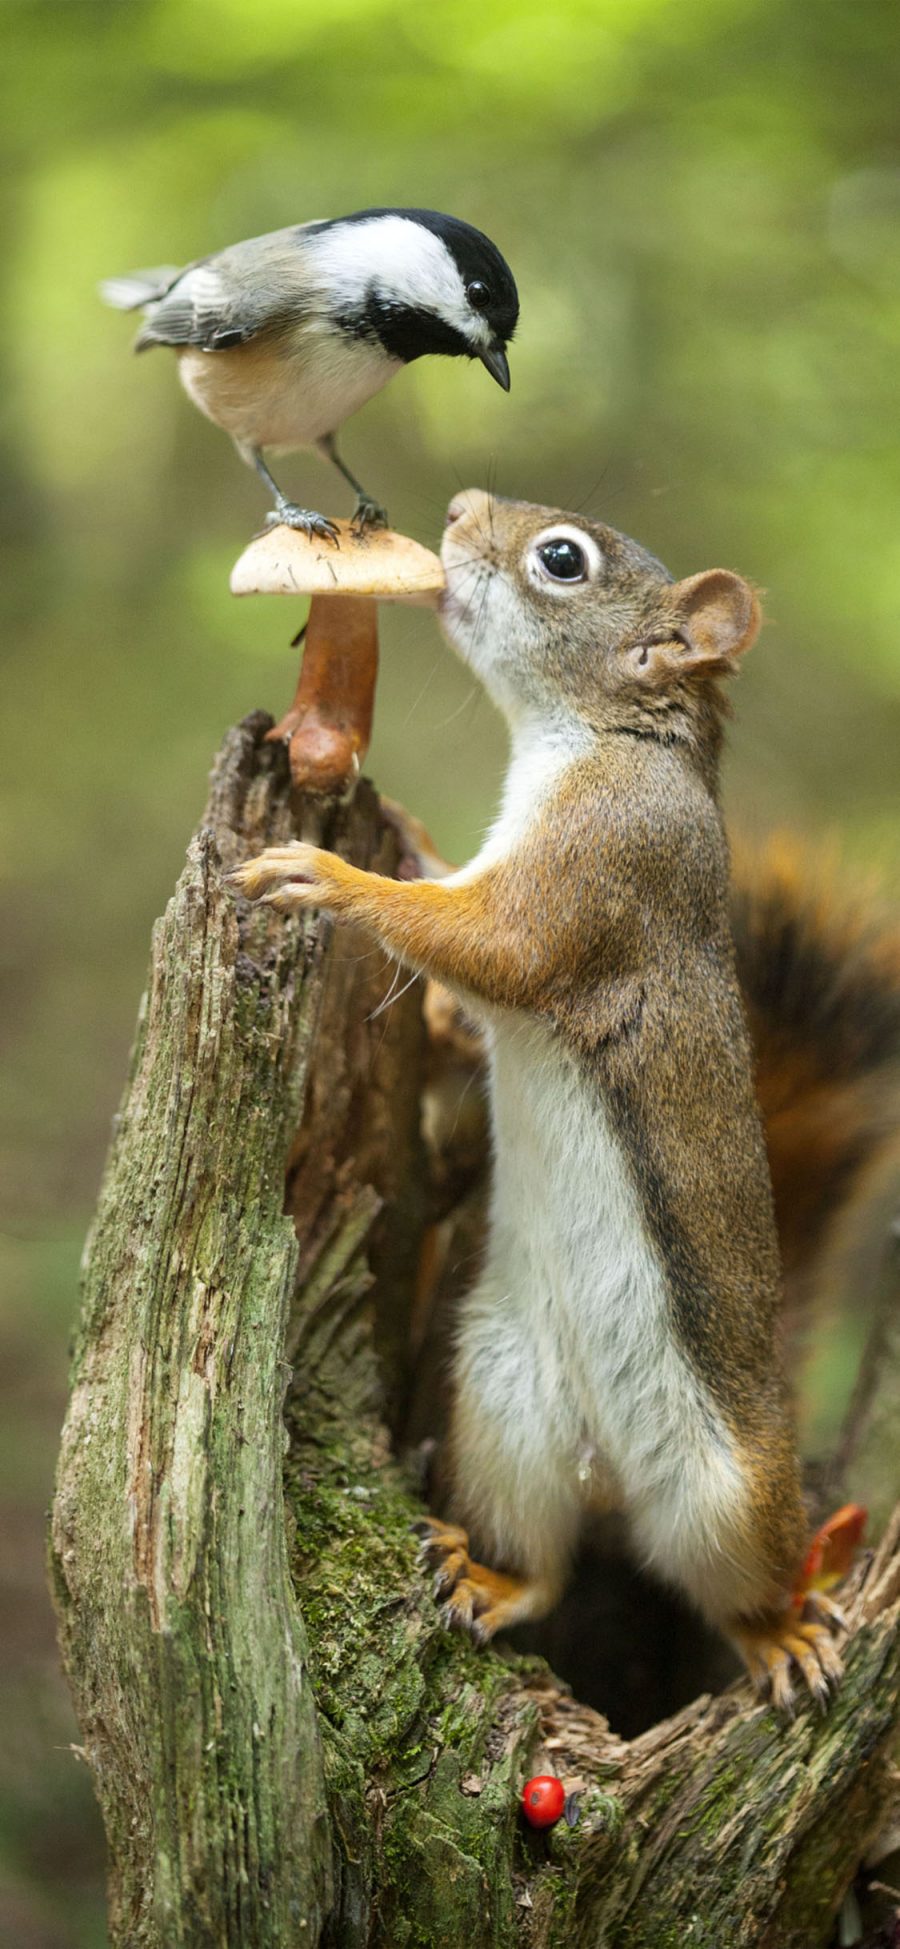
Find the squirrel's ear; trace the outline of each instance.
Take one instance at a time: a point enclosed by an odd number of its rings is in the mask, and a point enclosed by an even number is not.
[[[737,658],[754,642],[762,616],[758,600],[751,586],[734,572],[713,568],[665,589],[666,610],[673,614],[673,621],[661,625],[628,647],[629,660],[644,682],[664,684],[680,676],[711,676],[727,674],[735,668]]]
[[[758,599],[749,584],[736,574],[727,570],[713,569],[686,579],[669,592],[674,598],[682,616],[682,628],[690,664],[732,669],[737,658],[752,645],[760,626],[761,614]]]

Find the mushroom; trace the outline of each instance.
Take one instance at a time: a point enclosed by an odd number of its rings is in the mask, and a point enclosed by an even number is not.
[[[436,606],[445,583],[439,557],[410,538],[388,530],[368,530],[359,536],[347,522],[337,522],[339,546],[280,525],[264,531],[251,542],[234,567],[230,585],[234,595],[263,594],[310,595],[311,601],[305,632],[304,653],[293,704],[267,736],[270,741],[287,741],[292,780],[296,788],[328,795],[342,794],[358,775],[370,738],[378,660],[377,601],[384,600]]]

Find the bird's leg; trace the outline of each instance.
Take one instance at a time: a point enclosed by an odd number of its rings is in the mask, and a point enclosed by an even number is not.
[[[317,444],[324,457],[332,463],[356,493],[357,499],[353,517],[353,527],[360,535],[367,527],[384,528],[388,527],[388,516],[385,508],[370,496],[343,461],[338,452],[334,435],[330,434],[323,437]]]
[[[259,449],[250,448],[249,453],[252,464],[273,495],[275,506],[266,519],[266,527],[285,525],[312,536],[328,540],[339,546],[339,536],[335,524],[325,516],[315,511],[302,508],[288,500],[282,493],[265,463]]]

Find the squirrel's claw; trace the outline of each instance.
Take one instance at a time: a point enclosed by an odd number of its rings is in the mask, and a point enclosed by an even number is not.
[[[310,882],[299,882],[293,884],[274,888],[258,897],[258,904],[270,907],[278,912],[289,915],[305,907],[319,903],[310,899]]]
[[[471,1559],[467,1531],[457,1526],[429,1517],[413,1525],[422,1538],[419,1555],[424,1568],[433,1570],[433,1589],[445,1625],[466,1630],[477,1644],[485,1644],[500,1630],[530,1617],[543,1615],[551,1606],[559,1592],[548,1584],[517,1578],[494,1570]]]
[[[278,905],[278,900],[272,897],[275,892],[295,895],[315,883],[318,848],[300,841],[284,846],[267,848],[264,852],[232,869],[226,876],[226,883],[232,891],[252,900]]]
[[[844,1666],[832,1634],[848,1630],[847,1617],[828,1592],[848,1572],[863,1534],[867,1513],[860,1505],[848,1504],[829,1517],[813,1535],[790,1605],[782,1614],[754,1625],[742,1625],[731,1634],[759,1690],[768,1695],[778,1710],[793,1718],[796,1697],[795,1678],[799,1673],[813,1698],[825,1709],[832,1689],[839,1682]]]
[[[847,1615],[832,1597],[821,1590],[811,1590],[804,1594],[802,1614],[804,1618],[828,1625],[833,1629],[847,1632],[850,1628]]]
[[[793,1718],[797,1701],[796,1678],[800,1675],[812,1697],[825,1710],[833,1687],[842,1675],[842,1661],[827,1624],[798,1618],[792,1609],[780,1616],[757,1626],[745,1626],[732,1632],[733,1639],[759,1692],[769,1697],[775,1708],[789,1718]]]
[[[413,1527],[421,1538],[418,1555],[422,1569],[432,1571],[432,1589],[436,1600],[449,1596],[465,1573],[468,1565],[468,1537],[465,1531],[452,1525],[442,1523],[435,1519],[428,1518],[416,1522]]]

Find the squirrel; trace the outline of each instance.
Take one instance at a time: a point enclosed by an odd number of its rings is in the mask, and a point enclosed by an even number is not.
[[[763,1116],[787,1300],[794,1316],[828,1284],[849,1232],[874,1218],[873,1206],[886,1185],[885,1166],[895,1171],[900,1143],[900,929],[883,912],[871,884],[850,895],[836,882],[831,863],[782,833],[756,851],[739,844],[734,849],[731,908],[739,980],[747,1011],[755,1060],[756,1090]]]
[[[761,610],[751,585],[718,568],[678,581],[639,544],[595,521],[470,490],[451,501],[443,541],[442,630],[507,717],[512,749],[500,813],[475,860],[445,876],[417,826],[409,834],[429,877],[389,880],[303,842],[270,849],[229,876],[236,890],[288,914],[318,908],[367,928],[397,960],[446,986],[481,1026],[487,1046],[494,1166],[485,1263],[459,1314],[448,1447],[452,1522],[428,1518],[426,1546],[449,1617],[483,1643],[504,1627],[543,1615],[557,1602],[587,1513],[622,1511],[640,1559],[683,1593],[736,1646],[756,1684],[789,1713],[800,1681],[823,1704],[841,1673],[838,1606],[803,1583],[808,1543],[792,1409],[777,1337],[782,1278],[771,1178],[747,1019],[765,1006],[765,963],[747,951],[739,984],[718,770],[726,705],[722,687],[758,633]],[[855,1168],[853,1148],[834,1143],[834,1183]],[[763,914],[776,938],[778,898]]]

